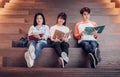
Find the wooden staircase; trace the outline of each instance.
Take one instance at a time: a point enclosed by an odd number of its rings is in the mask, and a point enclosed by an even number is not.
[[[9,0],[9,2],[5,3],[4,8],[0,8],[0,36],[1,34],[0,41],[0,76],[3,77],[34,77],[32,76],[39,77],[90,77],[120,77],[120,56],[119,58],[120,50],[120,42],[119,44],[120,38],[120,23],[119,19],[120,13],[120,8],[116,8],[115,6],[115,2],[114,2],[110,0],[59,0],[61,1],[55,0]],[[98,40],[100,44],[102,59],[101,63],[99,63],[96,69],[91,69],[89,65],[87,55],[81,50],[82,49],[77,47],[76,42],[72,34],[72,38],[69,43],[70,43],[69,53],[70,61],[66,66],[64,69],[60,68],[56,68],[57,62],[57,57],[53,49],[49,47],[43,49],[39,59],[35,64],[36,65],[32,68],[27,68],[26,65],[24,58],[24,53],[28,50],[25,48],[16,48],[12,47],[12,41],[14,40],[18,40],[25,34],[21,32],[23,32],[27,33],[29,28],[32,24],[33,22],[34,14],[38,12],[43,12],[45,16],[47,24],[50,27],[56,23],[56,20],[58,13],[62,12],[66,12],[68,17],[67,20],[67,25],[70,29],[74,31],[74,27],[75,23],[81,20],[81,17],[79,11],[83,6],[87,6],[90,7],[92,12],[91,15],[91,20],[95,21],[100,25],[106,25],[105,29],[102,34],[99,35],[99,39]]]

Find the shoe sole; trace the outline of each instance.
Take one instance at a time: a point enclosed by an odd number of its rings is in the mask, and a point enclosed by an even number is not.
[[[97,48],[95,51],[95,56],[97,60],[97,62],[100,62],[101,60],[100,52]]]
[[[64,67],[64,62],[62,58],[58,58],[60,59],[58,60],[60,64],[60,66],[61,64],[63,69]]]
[[[69,59],[66,53],[64,51],[63,53],[62,51],[61,56],[63,59],[64,60],[68,63]]]
[[[24,56],[28,67],[30,68],[34,65],[32,63],[32,65],[28,62],[30,62],[29,58],[31,58],[27,55],[30,53],[26,52],[25,52]]]
[[[29,53],[31,58],[34,60],[35,58],[35,49],[33,45],[30,45],[30,46],[28,50]]]
[[[95,58],[94,57],[92,53],[89,53],[88,55],[90,62],[90,64],[92,68],[96,68]]]

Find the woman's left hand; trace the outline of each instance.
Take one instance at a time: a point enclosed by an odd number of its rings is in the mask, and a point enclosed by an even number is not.
[[[69,39],[67,37],[63,37],[63,39],[62,40],[66,42],[68,42]]]

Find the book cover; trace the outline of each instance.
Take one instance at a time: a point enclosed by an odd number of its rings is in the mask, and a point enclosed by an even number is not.
[[[72,31],[65,33],[61,31],[56,29],[54,35],[53,36],[54,40],[55,38],[62,39],[63,37],[67,37],[68,38],[71,32]]]
[[[27,39],[37,41],[40,39],[34,37],[33,35],[27,37],[29,38]],[[43,34],[39,34],[40,37],[43,37]]]
[[[94,31],[94,30],[98,32],[96,33],[102,33],[103,29],[104,29],[105,25],[101,25],[103,26],[91,27],[86,27],[85,30],[85,34],[90,35],[92,35],[92,31]]]

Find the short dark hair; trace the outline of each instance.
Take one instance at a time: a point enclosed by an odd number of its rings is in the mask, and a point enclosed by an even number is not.
[[[43,21],[42,25],[43,25],[47,24],[45,22],[45,18],[43,14],[41,13],[36,13],[34,17],[34,20],[33,25],[36,26],[38,25],[36,19],[38,15],[41,15],[43,19]]]
[[[83,15],[84,12],[88,12],[90,15],[91,10],[90,12],[90,8],[86,7],[84,7],[80,10],[80,14]]]
[[[66,13],[62,12],[58,14],[57,18],[57,22],[58,22],[58,18],[61,18],[65,20],[65,23],[64,21],[63,25],[66,25],[66,22],[67,17]]]

